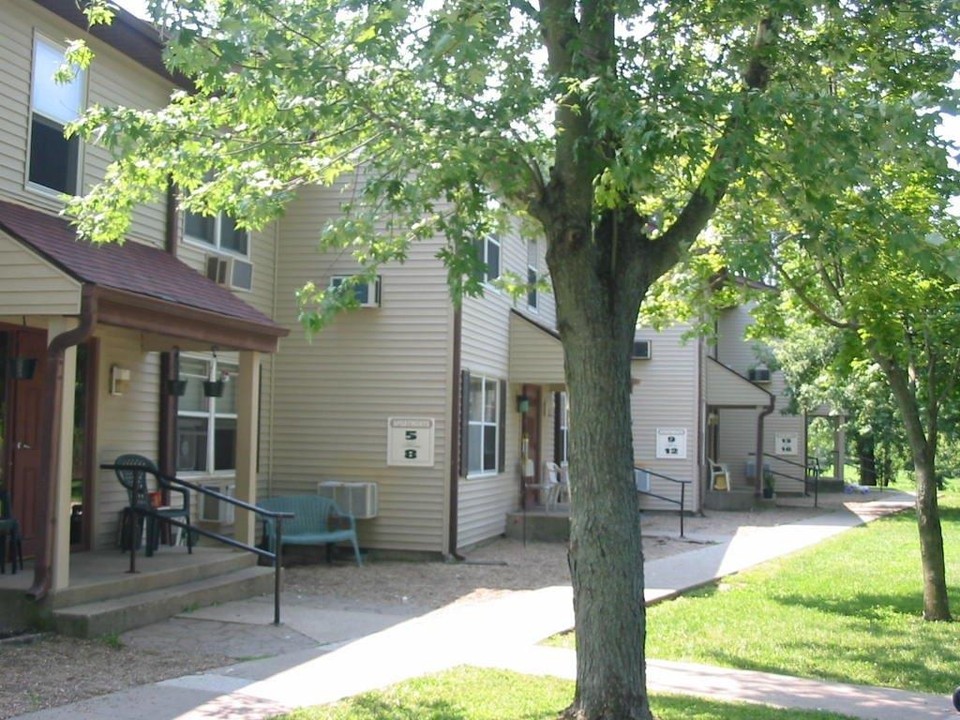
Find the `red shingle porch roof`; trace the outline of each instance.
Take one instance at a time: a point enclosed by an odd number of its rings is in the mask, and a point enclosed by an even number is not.
[[[288,330],[276,324],[267,316],[163,250],[136,242],[100,245],[78,240],[74,230],[65,219],[9,202],[0,201],[0,229],[79,282],[107,290],[103,297],[120,306],[129,300],[129,304],[170,317],[182,314],[184,325],[193,319],[215,324],[226,325],[274,340],[288,334]],[[154,325],[140,329],[159,332]]]

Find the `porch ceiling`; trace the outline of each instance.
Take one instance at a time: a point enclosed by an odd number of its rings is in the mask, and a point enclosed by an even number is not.
[[[563,351],[561,341],[557,333],[511,309],[509,324],[509,382],[561,386],[565,385]]]
[[[708,356],[707,361],[707,384],[706,399],[708,405],[720,407],[770,407],[774,397],[770,392],[747,379],[732,369]]]
[[[77,239],[74,230],[64,219],[16,204],[0,201],[0,229],[65,275],[92,289],[97,304],[96,319],[98,323],[138,330],[150,336],[159,349],[166,345],[208,347],[215,345],[222,348],[275,352],[279,338],[290,332],[273,322],[270,318],[166,252],[158,248],[135,242],[97,246]]]

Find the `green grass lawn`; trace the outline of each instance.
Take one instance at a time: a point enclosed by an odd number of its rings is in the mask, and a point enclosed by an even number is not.
[[[921,620],[922,594],[918,533],[912,510],[850,531],[812,548],[654,607],[648,610],[647,656],[848,682],[948,694],[960,683],[960,626],[956,623],[931,623]],[[960,492],[953,490],[941,496],[941,516],[947,559],[947,574],[952,612],[960,618]],[[554,642],[570,646],[574,640],[568,635]]]
[[[573,682],[552,678],[528,676],[505,671],[460,667],[438,674],[408,681],[384,690],[362,694],[333,705],[305,709],[279,717],[289,720],[553,720],[572,700],[574,689]],[[779,710],[755,705],[723,703],[687,697],[659,696],[652,699],[653,711],[659,720],[844,720],[845,716],[829,713]]]

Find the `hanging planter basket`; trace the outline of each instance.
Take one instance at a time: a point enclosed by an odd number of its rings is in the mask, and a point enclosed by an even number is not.
[[[22,357],[12,357],[9,361],[9,373],[12,378],[18,380],[28,380],[32,379],[35,373],[38,361],[36,358]]]
[[[167,390],[170,395],[174,396],[181,397],[185,394],[187,385],[187,380],[171,379],[167,381]]]
[[[222,397],[224,386],[224,382],[220,380],[214,381],[203,381],[204,393],[205,397]]]

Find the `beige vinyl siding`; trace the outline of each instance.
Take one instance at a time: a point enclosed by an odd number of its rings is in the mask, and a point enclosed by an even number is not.
[[[338,189],[304,188],[281,222],[277,288],[277,320],[292,330],[275,362],[271,469],[262,484],[263,494],[315,493],[319,480],[372,481],[379,485],[379,513],[377,518],[358,522],[362,546],[438,553],[444,550],[448,509],[449,451],[451,436],[452,310],[444,269],[435,258],[437,243],[415,243],[405,264],[382,268],[382,307],[347,310],[309,342],[297,322],[294,292],[310,280],[326,286],[331,275],[349,275],[358,268],[348,253],[322,253],[317,250],[318,235],[325,223],[340,213],[341,194]],[[431,417],[436,423],[433,467],[398,467],[386,465],[388,417]]]
[[[552,295],[541,293],[539,313],[528,310],[525,297],[515,302],[506,294],[489,287],[483,297],[464,299],[461,366],[473,375],[480,375],[507,383],[506,396],[505,460],[503,473],[459,479],[458,547],[467,547],[504,533],[506,528],[506,514],[519,506],[520,492],[520,419],[513,401],[524,382],[538,383],[536,378],[528,379],[511,372],[510,361],[511,345],[511,307],[516,309],[541,324],[553,322]],[[525,277],[527,265],[527,243],[515,233],[501,235],[501,273],[513,272]],[[552,421],[543,417],[543,433],[552,432]]]
[[[99,445],[95,450],[98,464],[111,463],[121,454],[136,453],[157,460],[159,429],[159,353],[145,353],[140,348],[139,333],[101,326],[96,333],[99,343],[99,354],[97,412],[97,438]],[[127,495],[113,471],[100,470],[96,477],[94,491],[94,507],[96,511],[92,544],[94,549],[114,547],[116,543],[118,518],[123,508],[128,505]],[[130,370],[131,380],[128,390],[121,396],[110,395],[109,370],[114,363]]]
[[[86,104],[119,105],[130,107],[159,108],[166,104],[172,88],[168,82],[108,46],[89,36],[79,28],[48,12],[29,0],[6,0],[0,7],[0,61],[4,69],[0,83],[0,100],[4,109],[0,123],[0,195],[42,208],[59,211],[63,205],[55,193],[28,186],[26,180],[30,110],[30,93],[34,36],[38,34],[64,47],[70,39],[85,37],[95,53],[95,60],[87,72]],[[163,244],[165,222],[165,198],[158,197],[158,202],[136,208],[129,237],[155,244]],[[81,147],[81,188],[86,191],[103,176],[109,157],[105,150],[84,143]]]
[[[699,344],[695,339],[685,343],[680,340],[687,326],[674,326],[658,332],[645,328],[638,329],[635,340],[651,340],[651,360],[633,360],[630,375],[640,383],[635,384],[631,396],[631,407],[635,461],[637,465],[677,480],[691,482],[686,488],[686,510],[698,510],[696,484],[700,474],[700,423],[698,378],[699,372]],[[687,439],[687,458],[677,459],[656,459],[656,438],[658,429],[685,429]],[[651,492],[680,501],[680,485],[651,475]],[[644,509],[677,509],[677,505],[639,494],[640,507]]]
[[[558,338],[511,312],[509,316],[509,373],[511,382],[561,386],[565,384],[564,371],[564,361],[562,344]]]
[[[0,232],[0,315],[74,315],[80,312],[81,285],[4,233]]]

